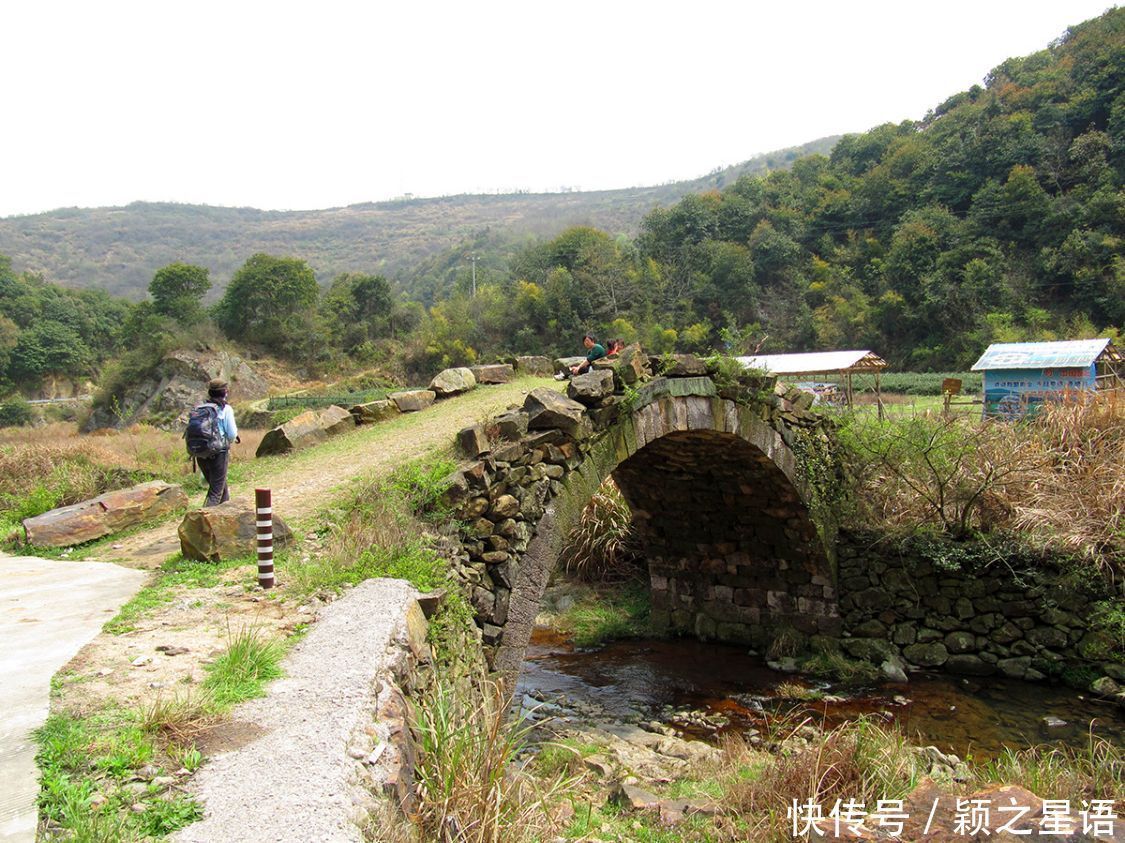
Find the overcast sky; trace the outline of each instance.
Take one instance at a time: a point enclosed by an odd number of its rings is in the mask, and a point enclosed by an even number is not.
[[[159,2],[17,0],[3,5],[0,50],[0,216],[146,200],[279,209],[322,208],[400,196],[627,187],[690,178],[759,154],[833,134],[862,131],[884,122],[919,118],[950,95],[977,83],[1001,60],[1041,49],[1066,29],[1111,7],[1105,0],[950,0],[935,2],[711,2],[707,1],[427,2],[423,0]]]

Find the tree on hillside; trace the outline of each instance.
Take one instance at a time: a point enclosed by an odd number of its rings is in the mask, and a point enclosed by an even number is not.
[[[37,383],[47,374],[75,375],[88,374],[93,358],[89,348],[75,331],[58,322],[46,322],[23,331],[11,352],[9,370],[13,380],[33,383]]]
[[[216,319],[221,329],[232,339],[260,344],[272,350],[292,356],[298,347],[304,348],[309,334],[314,331],[318,288],[313,272],[303,260],[259,253],[252,256],[235,274],[216,308]]]
[[[395,303],[390,284],[384,276],[355,273],[345,273],[338,276],[324,296],[322,309],[328,321],[328,329],[335,342],[346,351],[350,352],[362,344],[386,337],[392,332]]]
[[[149,290],[156,314],[171,318],[180,324],[189,325],[198,322],[202,315],[201,300],[211,287],[208,268],[179,262],[175,262],[158,270],[149,286]]]

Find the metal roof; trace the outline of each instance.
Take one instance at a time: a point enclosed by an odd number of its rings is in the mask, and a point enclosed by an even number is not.
[[[834,373],[850,371],[860,372],[881,370],[887,366],[886,362],[869,350],[849,350],[842,351],[762,355],[735,358],[746,368],[760,369],[779,375]]]
[[[1120,360],[1120,355],[1107,337],[1101,339],[1024,343],[995,343],[989,346],[977,362],[971,367],[972,371],[1004,369],[1032,369],[1088,367],[1104,355],[1113,360]]]

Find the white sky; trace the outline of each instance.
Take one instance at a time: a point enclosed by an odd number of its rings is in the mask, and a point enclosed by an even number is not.
[[[0,217],[70,206],[105,206],[145,200],[288,209],[321,208],[390,198],[493,191],[615,188],[692,178],[761,153],[833,134],[862,131],[883,122],[919,118],[947,97],[980,81],[999,61],[1043,48],[1069,26],[1109,9],[1109,0],[971,0],[873,2],[715,2],[707,1],[427,2],[420,0],[217,2],[12,0],[0,14]]]

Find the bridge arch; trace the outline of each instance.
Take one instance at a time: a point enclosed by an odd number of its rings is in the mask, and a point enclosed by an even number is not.
[[[567,536],[600,484],[613,475],[632,510],[649,568],[655,626],[673,634],[763,645],[779,627],[793,627],[807,634],[839,634],[831,531],[817,526],[809,510],[810,493],[790,442],[799,425],[818,426],[821,418],[795,410],[783,397],[757,395],[755,401],[722,396],[710,377],[658,378],[631,395],[631,402],[617,401],[593,410],[546,390],[533,391],[522,411],[510,411],[484,427],[486,451],[462,471],[456,488],[473,537],[466,546],[471,563],[484,562],[482,583],[473,587],[474,604],[494,668],[506,674],[519,673],[542,597]],[[530,420],[531,430],[523,432],[523,416]]]

